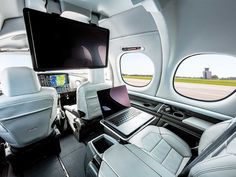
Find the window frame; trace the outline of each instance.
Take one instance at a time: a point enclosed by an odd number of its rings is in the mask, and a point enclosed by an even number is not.
[[[136,88],[144,88],[148,86],[150,86],[150,84],[153,80],[155,72],[155,66],[153,62],[149,57],[149,56],[142,52],[127,52],[123,53],[121,56],[120,54],[119,61],[120,75],[121,78],[123,82],[129,86]],[[137,86],[130,84],[126,82],[125,81],[122,75],[121,62],[122,58],[125,54],[129,54],[132,53],[140,53],[148,57],[149,59],[152,63],[154,69],[154,73],[152,74],[152,78],[149,83],[143,86]]]
[[[206,102],[212,103],[214,102],[218,102],[226,99],[233,95],[236,91],[236,89],[228,95],[227,96],[220,99],[212,100],[203,100],[195,98],[189,97],[178,92],[175,87],[175,77],[180,65],[186,60],[192,57],[202,55],[209,55],[213,54],[222,55],[226,55],[226,54],[210,53],[199,53],[191,55],[190,55],[182,59],[178,64],[175,70],[174,74],[172,78],[172,86],[175,92],[179,95],[186,98],[197,101]]]

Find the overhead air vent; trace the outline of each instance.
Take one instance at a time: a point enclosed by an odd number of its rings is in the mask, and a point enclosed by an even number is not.
[[[144,50],[144,48],[140,46],[136,46],[132,47],[124,47],[123,46],[122,51],[137,51]]]

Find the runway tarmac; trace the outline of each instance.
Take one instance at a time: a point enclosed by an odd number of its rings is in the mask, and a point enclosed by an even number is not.
[[[236,88],[236,87],[230,86],[213,85],[203,84],[197,84],[187,83],[175,82],[175,87],[177,91],[183,95],[194,98],[205,100],[216,100],[221,99],[227,96],[233,92]]]
[[[232,86],[211,85],[205,84],[197,84],[189,83],[175,82],[175,88],[179,93],[188,97],[189,97],[202,100],[218,100],[223,98],[227,96],[233,92],[236,88],[236,87]],[[125,79],[125,81],[129,84],[137,86],[142,86],[147,85],[150,81],[150,80],[130,79]]]

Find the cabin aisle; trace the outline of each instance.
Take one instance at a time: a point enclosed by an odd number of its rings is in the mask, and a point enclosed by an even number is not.
[[[67,174],[71,177],[83,177],[85,176],[84,171],[84,160],[85,156],[86,148],[84,144],[78,142],[72,134],[62,135],[60,143],[61,143],[61,152],[59,157],[53,155],[49,157],[46,157],[42,159],[33,166],[26,170],[24,172],[21,176],[26,177],[68,177]],[[66,170],[66,172],[64,171],[62,165]],[[62,163],[63,165],[60,164]]]

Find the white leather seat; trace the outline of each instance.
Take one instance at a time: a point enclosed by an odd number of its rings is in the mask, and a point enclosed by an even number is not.
[[[98,177],[175,177],[175,175],[168,170],[155,160],[151,155],[134,145],[131,144],[125,145],[118,144],[114,145],[104,153],[103,158],[100,168]]]
[[[58,98],[56,90],[53,88],[45,88],[41,87],[36,74],[32,69],[25,67],[11,67],[3,70],[1,74],[2,90],[3,94],[0,98],[0,136],[11,146],[17,148],[21,148],[34,143],[43,139],[47,137],[52,133],[53,129],[52,125],[56,117],[57,111],[57,100]]]
[[[148,126],[128,141],[132,144],[124,145],[124,146],[119,144],[113,146],[104,153],[103,157],[103,161],[100,168],[99,173],[99,177],[110,177],[114,176],[119,177],[141,177],[145,176],[154,177],[174,177],[178,176],[191,157],[191,151],[187,143],[185,143],[182,139],[172,132],[165,128],[153,126]]]
[[[97,91],[110,88],[111,86],[112,85],[106,82],[105,81],[104,69],[91,69],[93,70],[89,70],[89,74],[88,81],[77,88],[77,109],[84,112],[86,114],[84,118],[83,119],[87,120],[91,120],[98,117],[102,115],[99,103],[97,96]]]
[[[236,131],[233,135],[228,138],[228,140],[202,161],[198,163],[190,170],[189,177],[235,177],[236,175]],[[227,121],[222,122],[212,126],[205,131],[202,136],[200,140],[198,152],[199,155],[210,145],[225,131],[226,131],[231,124],[236,121],[236,117],[234,119]]]
[[[152,126],[148,126],[142,131],[133,137],[130,141],[132,144],[125,145],[117,144],[108,149],[103,155],[103,160],[99,172],[99,177],[140,177],[144,176],[155,177],[177,177],[192,155],[189,148],[186,143],[173,133],[164,128]],[[220,177],[224,176],[231,177],[235,177],[236,171],[236,132],[228,140],[202,161],[193,166],[188,176],[191,177]],[[204,149],[214,142],[236,119],[231,119],[233,120],[223,122],[212,126],[205,131],[200,140],[199,147],[199,156],[204,150]]]
[[[93,70],[89,70],[89,74],[88,81],[82,84],[77,88],[77,92],[76,96],[77,104],[75,105],[67,106],[63,107],[66,109],[66,114],[70,125],[73,131],[75,131],[74,125],[73,124],[76,117],[76,116],[72,114],[70,110],[74,110],[76,113],[78,110],[85,113],[85,115],[82,120],[86,120],[89,121],[97,118],[102,115],[99,103],[97,96],[97,91],[109,88],[111,87],[111,84],[105,82],[104,69],[91,69]]]
[[[175,134],[167,129],[162,127],[150,126],[147,127],[132,138],[131,138],[129,142],[139,147],[150,154],[153,158],[172,173],[176,175],[180,173],[191,157],[191,152],[190,148],[187,143],[186,143],[180,138]]]

